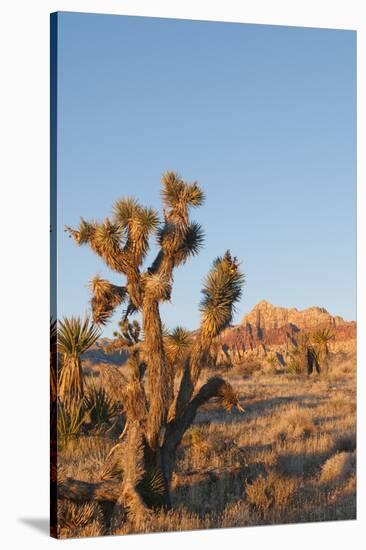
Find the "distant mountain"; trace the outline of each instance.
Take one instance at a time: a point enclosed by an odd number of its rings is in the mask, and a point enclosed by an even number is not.
[[[124,364],[128,356],[127,352],[115,352],[111,353],[106,351],[107,347],[111,343],[111,339],[107,338],[101,338],[82,356],[84,369],[101,363],[107,363],[119,366],[120,365]]]
[[[331,315],[326,309],[314,306],[303,310],[275,306],[263,299],[247,314],[243,318],[240,324],[230,327],[223,331],[220,337],[217,359],[219,364],[229,357],[232,361],[240,361],[244,359],[263,358],[268,354],[275,353],[284,359],[301,332],[310,334],[318,329],[329,328],[333,336],[329,349],[334,352],[343,351],[354,351],[356,338],[356,321],[345,321],[342,317]],[[110,363],[118,366],[124,364],[128,356],[126,352],[107,353],[106,349],[111,340],[107,338],[101,338],[83,356],[83,364],[85,368],[102,363]],[[197,331],[191,333],[196,336]]]
[[[304,332],[310,334],[319,329],[329,328],[333,337],[330,346],[331,351],[349,350],[354,349],[356,336],[356,323],[352,321],[345,321],[341,316],[333,316],[324,308],[314,306],[301,311],[295,308],[287,308],[275,306],[263,299],[249,313],[245,315],[240,325],[230,327],[223,332],[220,337],[221,357],[219,352],[219,360],[224,358],[224,354],[234,360],[238,360],[248,357],[263,357],[269,352],[276,352],[284,356],[295,342],[300,332]]]
[[[288,308],[275,306],[264,300],[263,300],[254,307],[250,313],[244,316],[241,324],[245,326],[249,324],[261,328],[265,330],[279,328],[289,324],[295,325],[300,329],[310,330],[314,328],[325,327],[334,328],[347,323],[341,316],[333,316],[324,308],[314,306],[300,311],[296,308]]]

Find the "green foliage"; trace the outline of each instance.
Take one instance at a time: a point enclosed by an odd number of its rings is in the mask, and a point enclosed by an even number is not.
[[[330,330],[331,329],[319,329],[314,333],[312,337],[312,341],[316,344],[320,345],[318,346],[326,347],[331,340],[334,336]]]
[[[89,414],[89,418],[93,428],[101,431],[113,428],[117,416],[121,411],[120,405],[111,399],[107,394],[104,388],[101,387],[91,386],[88,390],[84,398],[84,405]]]
[[[301,362],[295,358],[291,358],[287,365],[287,372],[292,376],[299,376],[305,373],[304,372],[303,366]]]
[[[160,470],[156,468],[152,468],[151,470],[147,470],[144,475],[141,481],[137,485],[139,492],[143,498],[145,502],[151,506],[158,505],[162,496],[164,493],[165,487],[164,478]]]
[[[203,298],[200,304],[201,316],[202,321],[201,326],[205,336],[213,338],[232,321],[232,317],[235,307],[235,303],[239,301],[242,295],[242,287],[245,279],[243,274],[239,271],[239,264],[236,257],[232,257],[228,250],[223,257],[217,258],[214,262],[211,270],[205,279],[202,291]]]
[[[187,227],[184,232],[182,243],[177,253],[179,263],[183,263],[191,256],[196,256],[199,252],[204,242],[204,232],[200,224],[196,222],[191,222]]]
[[[71,317],[71,319],[66,318],[62,321],[59,321],[58,342],[58,351],[67,355],[79,356],[89,349],[96,341],[100,335],[99,329],[93,325],[89,325],[89,319],[87,318],[82,322],[80,318]]]
[[[125,197],[127,198],[120,199],[115,202],[113,206],[113,221],[117,224],[123,229],[127,228],[139,209],[141,208],[138,202],[132,197]]]
[[[90,412],[86,409],[83,399],[78,400],[72,400],[65,403],[59,401],[57,411],[57,434],[62,437],[69,436],[76,436],[80,434]]]
[[[182,327],[177,326],[172,332],[168,333],[164,336],[164,348],[166,355],[169,360],[173,365],[177,365],[185,358],[191,347],[192,341],[192,336],[190,332]]]
[[[289,358],[287,362],[286,369],[287,373],[293,376],[301,376],[306,374],[308,366],[308,352],[311,346],[310,341],[308,334],[301,332],[296,342],[293,346],[289,353]]]
[[[328,329],[318,329],[312,336],[312,340],[314,344],[314,353],[319,363],[327,363],[329,355],[329,342],[334,338],[334,334]]]

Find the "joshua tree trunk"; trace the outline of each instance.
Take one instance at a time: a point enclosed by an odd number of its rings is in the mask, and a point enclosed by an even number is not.
[[[166,359],[164,350],[162,328],[158,303],[155,299],[145,298],[142,308],[143,329],[145,337],[144,340],[144,346],[149,367],[147,375],[147,392],[150,398],[150,408],[146,426],[148,442],[152,450],[156,450],[158,446],[161,427],[165,425],[168,408],[173,396],[173,382],[174,382],[172,370]]]
[[[81,363],[80,357],[71,355],[64,354],[64,361],[59,380],[59,397],[61,400],[70,399],[78,400],[83,397],[84,393],[83,386],[83,381]]]

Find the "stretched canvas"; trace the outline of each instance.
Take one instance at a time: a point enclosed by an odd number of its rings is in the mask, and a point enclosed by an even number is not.
[[[356,39],[355,31],[59,12],[51,16],[51,535],[62,538],[355,519],[356,509]]]

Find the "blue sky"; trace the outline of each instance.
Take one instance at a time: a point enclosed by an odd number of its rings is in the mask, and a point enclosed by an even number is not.
[[[164,321],[171,327],[179,324],[193,329],[198,326],[201,282],[214,258],[229,248],[241,259],[247,284],[235,318],[236,322],[262,298],[281,306],[303,308],[314,305],[326,307],[330,312],[354,320],[356,307],[356,33],[349,31],[67,13],[59,14],[58,147],[58,202],[59,316],[86,314],[90,295],[86,284],[96,272],[121,285],[123,279],[108,270],[87,247],[78,248],[63,232],[64,224],[76,226],[81,215],[87,219],[103,219],[110,214],[114,200],[132,194],[144,204],[160,208],[160,175],[168,169],[178,171],[187,181],[197,180],[207,193],[206,205],[192,212],[193,218],[203,225],[207,237],[201,254],[176,271],[172,303],[162,306]],[[104,333],[109,336],[116,325],[116,316]]]

